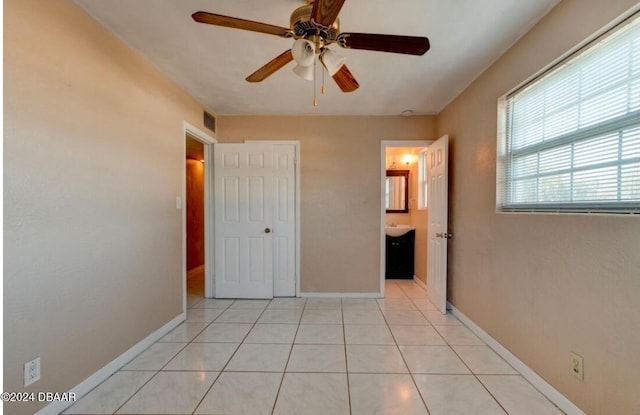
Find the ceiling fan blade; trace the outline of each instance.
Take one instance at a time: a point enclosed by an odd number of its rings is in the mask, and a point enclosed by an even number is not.
[[[313,5],[311,16],[314,21],[318,24],[327,27],[332,25],[336,20],[345,0],[314,0]]]
[[[359,88],[359,85],[357,81],[346,65],[342,65],[341,67],[332,77],[340,89],[344,92],[352,92]]]
[[[252,74],[247,77],[245,81],[252,82],[260,82],[262,81],[293,60],[293,58],[291,50],[288,50],[283,53],[266,64]]]
[[[368,50],[386,52],[416,55],[423,55],[429,50],[430,46],[428,38],[424,37],[389,35],[361,33],[341,33],[338,37],[338,44],[344,48]]]
[[[291,33],[288,28],[247,20],[221,15],[200,11],[192,14],[192,17],[196,22],[252,31],[257,32],[275,35],[283,37],[291,37]]]

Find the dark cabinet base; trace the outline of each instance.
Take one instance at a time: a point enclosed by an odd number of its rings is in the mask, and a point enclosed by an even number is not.
[[[386,262],[385,279],[413,279],[414,275],[414,252],[415,230],[411,230],[404,235],[396,237],[386,236]]]

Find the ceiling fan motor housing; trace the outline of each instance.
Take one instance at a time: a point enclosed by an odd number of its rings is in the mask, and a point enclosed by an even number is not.
[[[329,27],[323,27],[312,21],[311,16],[313,5],[312,3],[300,7],[294,10],[290,19],[290,27],[296,39],[312,37],[313,36],[320,36],[326,44],[332,43],[336,41],[339,34],[339,18]]]

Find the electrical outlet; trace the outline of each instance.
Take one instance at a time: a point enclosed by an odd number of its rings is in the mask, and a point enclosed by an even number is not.
[[[584,380],[584,364],[583,357],[571,351],[571,372],[573,376],[582,381]]]
[[[40,380],[40,357],[38,357],[24,364],[24,388]]]

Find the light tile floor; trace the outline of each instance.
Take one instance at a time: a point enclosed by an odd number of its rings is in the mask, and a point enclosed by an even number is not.
[[[425,291],[412,281],[386,281],[386,299],[319,299],[279,298],[272,300],[228,300],[204,299],[189,292],[187,320],[133,360],[66,411],[65,414],[131,414],[290,415],[391,414],[467,415],[500,414],[553,415],[562,413],[457,319],[453,315],[440,315],[426,298]]]

